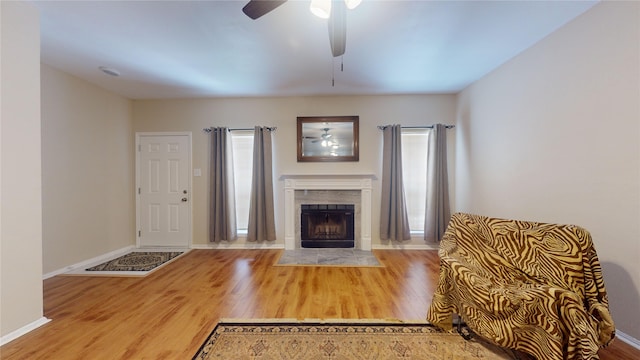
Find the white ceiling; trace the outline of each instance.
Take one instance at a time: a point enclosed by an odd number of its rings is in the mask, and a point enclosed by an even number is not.
[[[42,62],[132,99],[157,98],[372,94],[456,93],[593,6],[598,1],[426,1],[364,0],[358,8],[348,11],[346,52],[343,57],[333,58],[329,46],[327,22],[310,14],[308,1],[291,0],[257,20],[252,20],[240,11],[247,1],[31,1],[39,8],[41,15]],[[100,65],[117,69],[122,76],[114,77],[100,72]]]

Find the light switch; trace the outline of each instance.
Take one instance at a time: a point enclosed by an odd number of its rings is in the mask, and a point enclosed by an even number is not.
[[[196,168],[193,170],[193,174],[196,178],[197,177],[201,176],[201,170],[200,168]]]

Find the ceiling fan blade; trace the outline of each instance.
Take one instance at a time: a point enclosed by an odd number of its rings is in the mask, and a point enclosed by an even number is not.
[[[251,0],[243,7],[242,11],[248,16],[252,19],[256,19],[268,13],[273,10],[287,1],[288,0]]]
[[[328,23],[329,37],[331,49],[333,56],[336,57],[343,55],[345,51],[346,45],[346,1],[334,0],[332,1],[331,14]]]

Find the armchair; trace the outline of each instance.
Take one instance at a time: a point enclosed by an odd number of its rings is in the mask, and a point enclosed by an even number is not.
[[[445,329],[452,329],[452,314],[458,314],[475,333],[500,346],[525,352],[541,360],[561,359],[566,360],[597,359],[599,348],[608,344],[614,338],[615,328],[608,307],[608,301],[600,266],[590,235],[586,230],[574,225],[562,225],[492,218],[456,212],[452,217],[440,245],[440,269],[439,282],[427,315],[428,322]]]

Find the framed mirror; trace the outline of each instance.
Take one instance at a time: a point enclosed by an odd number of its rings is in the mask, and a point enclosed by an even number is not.
[[[359,125],[359,116],[329,116],[327,117],[297,117],[297,158],[298,162],[324,162],[359,161],[358,141]]]

